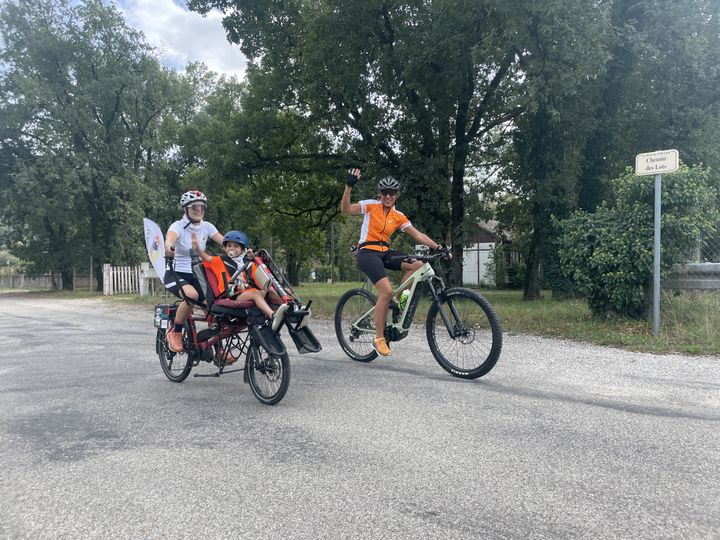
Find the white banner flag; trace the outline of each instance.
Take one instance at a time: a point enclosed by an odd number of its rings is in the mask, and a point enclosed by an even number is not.
[[[164,279],[165,267],[164,257],[165,253],[164,239],[161,230],[157,224],[151,220],[143,218],[146,245],[149,258],[161,281]]]

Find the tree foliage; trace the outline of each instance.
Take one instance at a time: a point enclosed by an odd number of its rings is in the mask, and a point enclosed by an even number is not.
[[[155,206],[153,194],[167,192],[153,173],[156,162],[162,159],[167,147],[158,132],[172,92],[172,77],[159,65],[139,34],[126,26],[120,13],[96,0],[87,0],[77,5],[66,0],[19,0],[6,2],[0,18],[0,31],[6,45],[1,54],[3,69],[0,90],[0,115],[3,119],[0,151],[4,157],[0,190],[0,201],[5,211],[0,219],[11,227],[11,244],[15,253],[36,263],[36,269],[60,271],[68,278],[74,264],[86,264],[86,257],[93,255],[101,284],[100,262],[108,260],[138,261],[144,252],[135,232],[146,209]]]
[[[447,0],[438,2],[402,1],[339,2],[191,0],[190,7],[203,13],[214,7],[225,12],[224,24],[229,36],[251,60],[249,72],[253,78],[250,90],[269,110],[294,109],[317,131],[331,134],[339,157],[331,162],[343,167],[355,162],[365,170],[365,178],[392,173],[404,183],[403,209],[419,227],[438,239],[452,241],[458,263],[455,269],[456,280],[461,274],[466,192],[465,178],[469,157],[477,155],[510,121],[532,107],[537,96],[555,91],[566,92],[589,71],[598,55],[594,42],[596,20],[603,18],[602,10],[575,0],[552,0],[543,3]],[[555,76],[541,81],[535,77],[537,60],[544,55],[543,64],[556,66]]]
[[[560,223],[562,234],[561,246],[559,250],[562,265],[579,290],[587,296],[589,306],[595,315],[615,313],[637,318],[648,316],[653,270],[654,176],[638,177],[629,169],[625,175],[612,181],[613,197],[611,201],[602,203],[594,213],[579,211]],[[720,178],[708,169],[683,166],[677,173],[663,176],[662,195],[662,225],[661,266],[665,273],[673,263],[685,262],[697,248],[702,231],[715,230],[719,217],[717,201]]]
[[[653,0],[613,0],[602,3],[607,7],[606,27],[600,34],[607,56],[603,67],[595,76],[580,82],[572,93],[550,93],[535,111],[516,121],[512,146],[507,147],[502,179],[511,195],[501,205],[511,202],[513,207],[501,208],[506,225],[512,225],[516,238],[526,245],[527,275],[525,299],[538,298],[543,279],[552,276],[554,286],[562,282],[556,263],[556,239],[550,216],[561,219],[578,206],[590,211],[609,196],[608,180],[620,174],[637,153],[675,147],[687,163],[717,165],[720,154],[708,135],[720,127],[720,39],[719,4],[713,0],[684,0],[660,3]],[[550,78],[554,70],[551,66],[544,74]],[[528,208],[519,213],[522,204]]]

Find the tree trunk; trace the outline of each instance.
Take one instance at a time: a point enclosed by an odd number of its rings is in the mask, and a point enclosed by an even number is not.
[[[299,278],[300,262],[297,256],[290,250],[287,254],[287,266],[288,280],[292,286],[297,286],[299,283]]]
[[[545,222],[544,213],[536,202],[533,206],[533,232],[531,240],[526,270],[526,276],[523,300],[537,300],[541,298],[541,263],[544,255],[545,247]]]
[[[94,265],[93,273],[94,272],[97,285],[96,292],[103,292],[104,280],[104,276],[102,268],[102,265]]]
[[[72,269],[64,269],[61,271],[62,281],[62,290],[73,290],[73,274]]]
[[[451,216],[450,235],[452,246],[452,263],[450,277],[450,285],[455,286],[461,286],[463,283],[463,251],[465,243],[464,226],[464,215],[465,211],[464,200],[464,160],[455,167],[453,173],[451,199]]]

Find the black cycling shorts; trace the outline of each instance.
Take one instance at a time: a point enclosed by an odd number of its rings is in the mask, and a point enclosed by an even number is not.
[[[179,290],[185,285],[191,285],[198,293],[198,303],[202,303],[205,299],[199,283],[193,273],[178,272],[166,271],[164,281],[165,287],[172,293],[179,298],[183,298]]]
[[[366,274],[373,284],[377,283],[381,279],[387,276],[385,269],[396,270],[401,270],[402,259],[408,255],[399,251],[393,250],[382,252],[376,250],[366,249],[360,249],[356,255],[357,264],[360,270]]]

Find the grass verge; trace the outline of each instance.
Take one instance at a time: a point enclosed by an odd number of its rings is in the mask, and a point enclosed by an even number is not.
[[[629,350],[657,353],[681,352],[687,354],[720,355],[720,292],[705,291],[664,294],[661,307],[661,331],[658,337],[652,336],[652,323],[647,321],[637,321],[619,317],[603,318],[593,317],[584,300],[553,300],[548,291],[540,301],[525,302],[520,291],[480,290],[482,294],[490,301],[501,319],[504,331],[508,333],[521,333],[586,342]],[[358,283],[309,283],[297,287],[296,292],[305,301],[312,300],[313,311],[316,316],[331,319],[338,299],[346,290],[363,286]],[[163,296],[120,295],[111,298],[114,302],[149,305],[163,302]],[[33,295],[59,297],[92,297],[100,294],[84,291],[75,293],[69,292],[32,292]],[[427,303],[422,302],[415,317],[415,324],[424,324]],[[174,301],[174,297],[168,297],[168,301]]]

